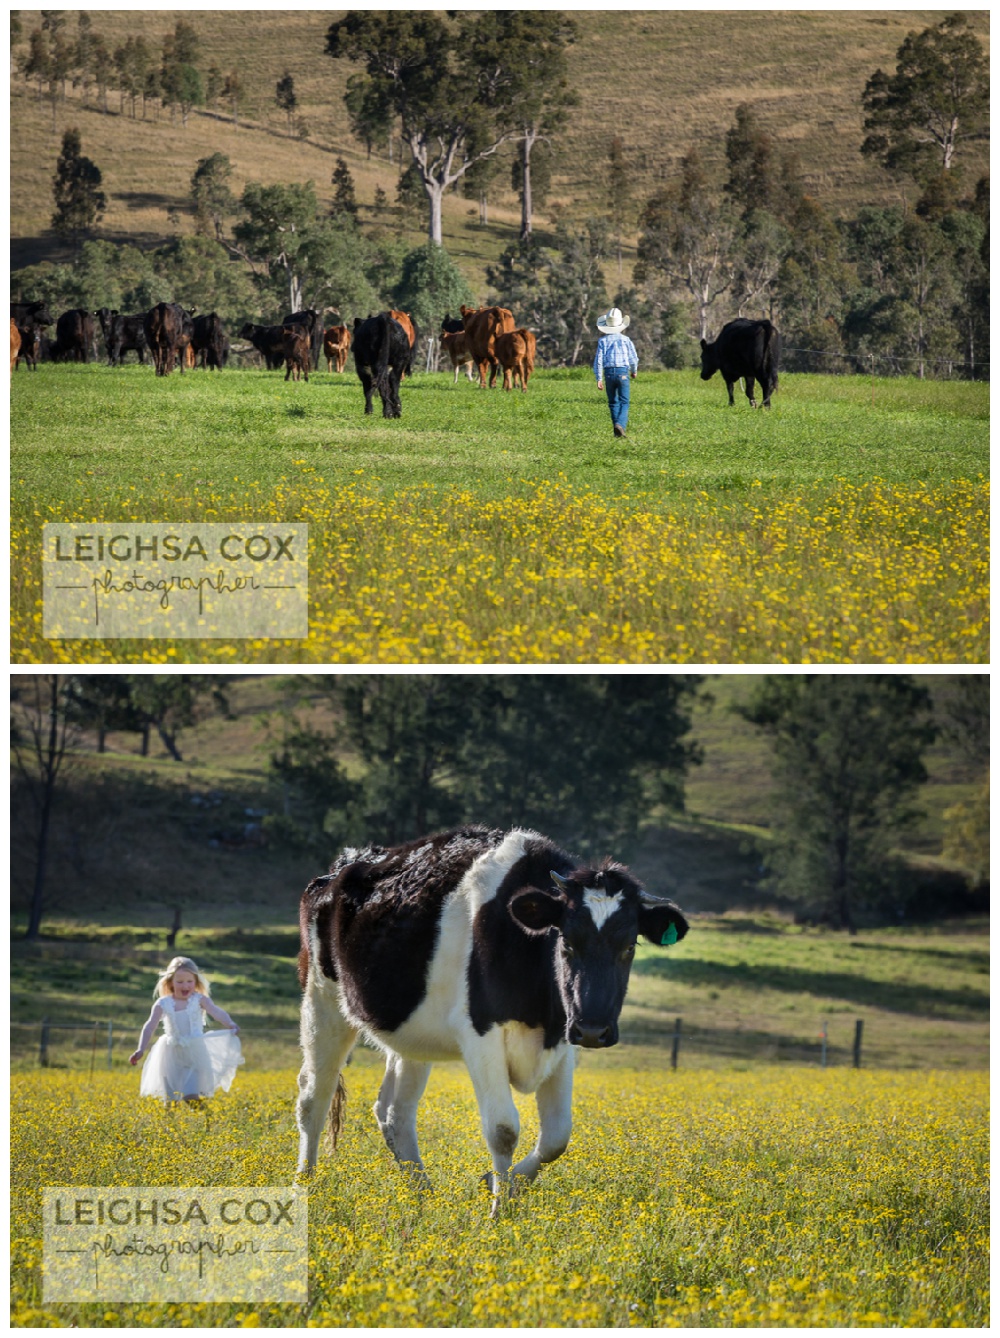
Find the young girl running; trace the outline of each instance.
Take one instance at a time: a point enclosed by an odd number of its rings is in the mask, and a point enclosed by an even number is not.
[[[140,1095],[158,1098],[166,1103],[193,1101],[213,1095],[218,1088],[229,1090],[237,1067],[244,1062],[237,1034],[239,1029],[227,1013],[211,1001],[209,983],[192,960],[185,957],[174,957],[160,976],[153,996],[156,1001],[140,1036],[138,1049],[130,1056],[129,1063],[135,1065],[142,1058],[159,1023],[163,1022],[165,1034],[154,1045],[142,1070]],[[203,1011],[229,1030],[203,1034]]]

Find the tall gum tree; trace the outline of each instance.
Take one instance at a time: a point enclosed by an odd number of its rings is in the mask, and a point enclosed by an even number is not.
[[[411,153],[428,201],[430,242],[442,244],[442,203],[445,192],[506,142],[519,141],[529,164],[528,183],[522,215],[526,209],[530,232],[530,152],[536,139],[556,127],[559,109],[569,97],[561,65],[561,47],[571,35],[569,22],[556,15],[521,15],[501,13],[460,13],[448,18],[425,12],[390,11],[377,13],[353,12],[331,25],[327,35],[326,54],[364,67],[350,81],[345,101],[354,134],[366,144],[384,142],[390,125],[396,121]]]

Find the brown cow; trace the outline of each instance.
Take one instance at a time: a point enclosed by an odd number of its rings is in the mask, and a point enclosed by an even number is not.
[[[327,371],[333,371],[333,363],[336,363],[336,372],[343,373],[351,343],[351,332],[345,325],[338,325],[327,329],[324,333],[324,351],[327,361]]]
[[[496,340],[495,349],[498,360],[503,370],[503,390],[508,391],[514,386],[520,385],[521,390],[525,392],[528,373],[527,368],[527,344],[520,330],[506,332]]]
[[[495,345],[498,337],[515,329],[514,317],[510,311],[498,306],[475,310],[462,306],[461,312],[471,354],[479,369],[481,389],[487,386],[487,368],[490,368],[489,383],[490,388],[495,384],[499,368]]]
[[[417,336],[416,324],[409,314],[401,311],[389,310],[387,314],[403,328],[409,342],[411,353],[410,364],[404,370],[403,376],[412,376],[412,361],[415,351]]]
[[[454,379],[453,384],[457,382],[460,366],[465,366],[467,376],[470,381],[474,379],[472,355],[468,347],[468,339],[464,331],[442,333],[441,340],[442,350],[448,354],[454,371]]]
[[[528,329],[521,327],[517,332],[524,339],[526,347],[526,355],[524,369],[524,387],[526,388],[527,381],[534,370],[537,343],[534,333]]]
[[[309,335],[301,325],[284,328],[283,347],[286,369],[285,382],[291,377],[298,382],[300,374],[304,374],[306,382],[308,382],[308,372],[311,361],[311,348]]]
[[[13,318],[11,318],[11,329],[10,333],[11,347],[11,361],[10,365],[12,374],[15,369],[21,345],[21,337],[16,324]]]

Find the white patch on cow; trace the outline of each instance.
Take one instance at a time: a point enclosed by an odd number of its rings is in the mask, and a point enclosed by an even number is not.
[[[409,1018],[391,1034],[365,1031],[381,1049],[410,1059],[427,1062],[460,1057],[473,1029],[468,1013],[467,974],[472,944],[472,925],[481,906],[495,896],[507,872],[523,855],[526,840],[537,839],[533,832],[516,830],[507,834],[499,844],[478,857],[443,904],[435,947],[428,968],[426,994]]]
[[[584,903],[589,909],[596,926],[599,931],[607,921],[622,904],[622,893],[609,896],[605,893],[595,889],[587,888],[583,894]]]
[[[502,1029],[509,1082],[517,1090],[523,1093],[534,1092],[550,1075],[562,1060],[567,1044],[563,1042],[548,1050],[543,1049],[544,1033],[541,1028],[530,1028],[521,1023],[512,1022],[504,1025]]]
[[[496,896],[502,882],[513,865],[524,856],[526,843],[531,840],[542,840],[535,832],[524,829],[513,829],[505,835],[500,844],[477,859],[464,876],[457,891],[468,900],[470,925],[479,909]]]

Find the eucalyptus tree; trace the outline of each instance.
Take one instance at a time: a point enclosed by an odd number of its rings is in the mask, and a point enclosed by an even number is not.
[[[442,244],[442,204],[444,193],[507,142],[518,142],[529,166],[526,201],[521,217],[530,232],[530,152],[535,140],[555,128],[570,97],[560,57],[573,28],[563,17],[541,13],[450,12],[446,15],[402,11],[352,12],[329,27],[325,50],[328,55],[362,67],[349,81],[345,102],[354,134],[369,146],[389,143],[396,125],[409,149],[427,201],[429,241]]]

